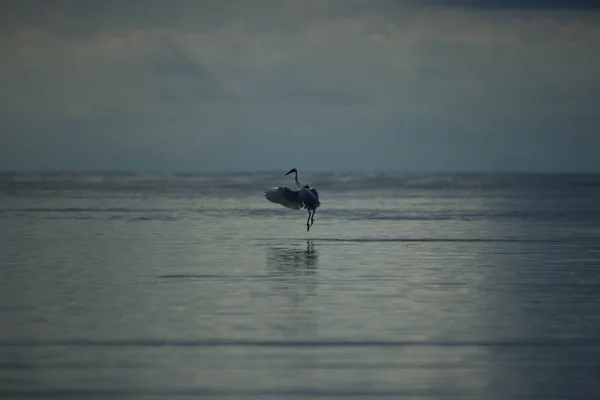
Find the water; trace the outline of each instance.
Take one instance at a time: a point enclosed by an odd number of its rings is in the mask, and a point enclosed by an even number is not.
[[[484,175],[300,174],[300,180],[315,184],[321,193],[322,207],[317,211],[313,228],[306,233],[306,211],[291,211],[263,200],[262,191],[270,186],[292,183],[281,173],[245,174],[1,174],[0,180],[0,396],[7,398],[212,399],[401,398],[436,399],[597,398],[600,384],[600,175]]]

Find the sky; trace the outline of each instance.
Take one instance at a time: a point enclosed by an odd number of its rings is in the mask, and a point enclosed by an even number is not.
[[[315,171],[498,172],[600,172],[600,7],[593,1],[533,0],[291,0],[169,1],[15,0],[0,3],[0,169],[76,171],[101,170],[203,171],[311,170]]]

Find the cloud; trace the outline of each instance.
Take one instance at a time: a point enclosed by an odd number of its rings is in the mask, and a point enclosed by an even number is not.
[[[598,2],[591,0],[422,0],[425,4],[448,7],[460,7],[486,9],[523,9],[562,10],[569,9],[592,10],[596,10],[600,9]]]
[[[108,3],[103,11],[86,9],[77,1],[53,8],[44,2],[33,15],[14,5],[13,15],[18,22],[0,34],[0,46],[5,56],[0,68],[0,113],[3,120],[0,133],[2,167],[73,168],[226,169],[272,169],[291,162],[299,168],[326,169],[600,169],[590,150],[600,144],[595,128],[600,120],[595,111],[600,103],[600,54],[600,23],[579,11],[560,13],[536,11],[519,12],[415,6],[393,2],[238,2],[232,12],[219,2],[177,2],[169,9],[161,1],[149,1],[143,14],[134,3]]]

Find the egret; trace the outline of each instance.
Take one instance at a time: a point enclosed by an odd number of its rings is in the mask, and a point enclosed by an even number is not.
[[[265,198],[272,202],[294,210],[299,210],[303,208],[308,210],[307,231],[309,231],[314,221],[314,215],[317,209],[320,205],[319,194],[315,188],[309,185],[301,185],[298,179],[298,172],[295,167],[285,174],[286,176],[292,173],[295,174],[296,189],[294,190],[284,186],[273,187],[267,190],[264,194]]]

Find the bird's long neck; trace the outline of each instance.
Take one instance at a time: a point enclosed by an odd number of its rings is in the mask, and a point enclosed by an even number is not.
[[[300,188],[301,186],[300,182],[298,180],[298,173],[299,172],[295,171],[295,181],[297,188]]]

